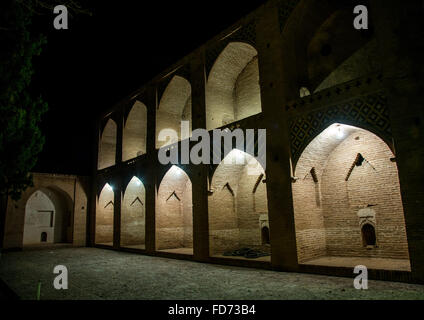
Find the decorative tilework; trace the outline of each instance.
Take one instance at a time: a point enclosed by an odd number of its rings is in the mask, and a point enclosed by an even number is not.
[[[392,134],[389,116],[389,112],[387,108],[387,100],[383,92],[380,92],[361,97],[357,97],[351,100],[316,111],[300,117],[294,118],[290,123],[290,133],[292,157],[294,164],[306,146],[322,131],[333,123],[342,123],[350,125],[356,125],[365,129],[369,129],[381,135],[382,137],[390,140]]]

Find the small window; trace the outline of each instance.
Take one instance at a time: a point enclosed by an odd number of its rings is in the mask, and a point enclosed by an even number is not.
[[[365,224],[362,228],[362,233],[363,243],[364,247],[368,247],[371,246],[375,247],[376,245],[376,236],[375,229],[372,225],[368,224]]]
[[[41,235],[41,240],[39,241],[43,242],[47,242],[47,233],[46,232],[42,232]]]
[[[270,243],[270,239],[269,228],[267,227],[263,227],[262,230],[262,244],[265,245],[269,245]]]

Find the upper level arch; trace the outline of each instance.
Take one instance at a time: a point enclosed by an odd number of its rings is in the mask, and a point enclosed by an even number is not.
[[[167,145],[177,142],[178,141],[159,141],[159,133],[165,129],[172,129],[178,134],[178,140],[189,138],[181,135],[181,121],[189,121],[189,130],[188,135],[191,135],[191,84],[185,78],[176,75],[172,78],[161,97],[156,116],[156,148],[160,148]]]
[[[371,20],[369,30],[356,30],[353,26],[353,9],[358,3],[351,1],[312,0],[300,0],[288,18],[282,30],[281,38],[283,42],[283,59],[285,63],[285,75],[291,82],[294,98],[298,97],[300,87],[306,87],[313,93],[362,77],[380,70],[377,45]],[[362,5],[367,5],[369,1],[365,1]]]
[[[207,129],[211,130],[262,112],[261,105],[258,60],[258,54],[256,49],[252,46],[244,42],[230,42],[220,54],[214,64],[208,76],[206,87],[206,107]]]
[[[117,126],[116,122],[112,119],[109,119],[106,124],[100,136],[99,150],[98,155],[98,170],[103,169],[115,165],[116,155]]]
[[[122,160],[125,161],[135,158],[146,153],[147,120],[147,108],[145,104],[137,100],[132,107],[124,124],[123,135],[123,139]]]

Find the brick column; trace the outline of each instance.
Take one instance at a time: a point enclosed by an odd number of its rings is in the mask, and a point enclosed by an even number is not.
[[[208,218],[208,165],[199,164],[201,165],[191,165],[192,178],[193,220],[193,234],[194,258],[199,261],[204,261],[208,259],[209,255],[209,241]],[[192,97],[192,129],[202,128],[206,128],[206,112],[205,89],[206,83],[204,65],[204,53],[202,50],[191,62],[191,75]]]
[[[156,140],[156,110],[157,106],[156,95],[156,87],[152,86],[149,86],[145,95],[145,103],[147,107],[147,136],[146,147],[148,168],[145,168],[147,174],[144,183],[146,191],[146,210],[145,223],[146,227],[145,234],[145,239],[146,251],[150,253],[155,252],[155,228],[156,206],[156,173],[157,163]]]
[[[122,181],[120,177],[119,176],[114,178],[113,183],[114,183],[113,187],[114,195],[114,215],[113,222],[114,220],[113,239],[113,245],[114,249],[119,249],[120,245],[121,225],[121,214],[122,192]]]
[[[117,126],[116,147],[115,164],[118,165],[122,163],[122,154],[123,134],[123,122],[124,124],[123,117],[123,113],[122,108],[120,108],[116,115],[116,120]]]
[[[371,21],[375,28],[382,60],[384,81],[389,107],[396,154],[405,219],[410,258],[413,277],[418,281],[424,282],[424,172],[423,168],[424,160],[424,95],[424,82],[423,78],[424,70],[423,58],[424,54],[424,8],[421,0],[399,1],[373,0],[370,7]]]
[[[292,81],[290,81],[290,72],[295,64],[284,56],[284,50],[293,50],[283,48],[280,32],[277,7],[271,1],[261,8],[262,12],[257,22],[257,48],[258,52],[262,109],[265,123],[267,123],[267,165],[266,169],[268,208],[270,227],[270,239],[272,250],[271,264],[277,268],[287,270],[295,270],[298,268],[292,192],[291,187],[290,148],[289,131],[283,106],[289,97],[293,95]]]
[[[98,157],[100,134],[100,118],[95,123],[93,134],[93,140],[94,142],[93,147],[94,155],[92,164],[93,172],[90,188],[91,197],[87,195],[88,197],[87,220],[87,237],[86,242],[87,246],[94,246],[95,242],[95,226],[96,220],[97,198],[97,181],[98,161]]]

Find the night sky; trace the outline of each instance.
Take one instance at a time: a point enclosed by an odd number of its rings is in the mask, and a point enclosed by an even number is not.
[[[44,116],[41,124],[46,140],[45,146],[33,171],[38,172],[90,175],[92,171],[93,145],[93,128],[96,118],[103,110],[107,109],[167,68],[261,5],[266,1],[224,0],[187,2],[183,1],[95,1],[79,0],[81,4],[92,12],[92,16],[80,14],[70,17],[68,30],[55,30],[53,26],[54,14],[47,13],[34,19],[33,30],[45,34],[48,40],[40,57],[35,58],[35,73],[32,84],[34,92],[39,92],[49,104],[49,110]]]

